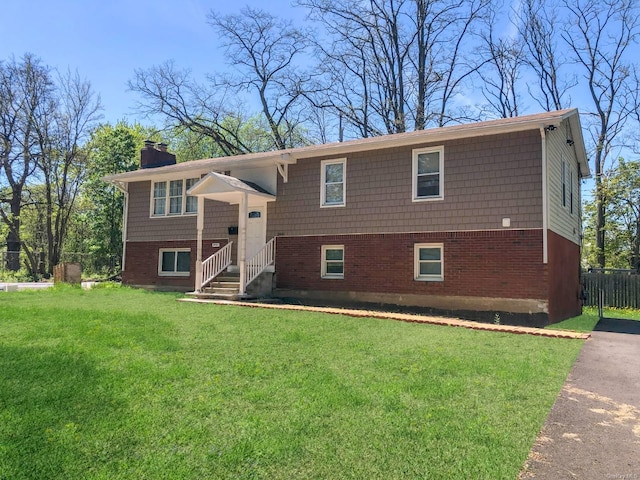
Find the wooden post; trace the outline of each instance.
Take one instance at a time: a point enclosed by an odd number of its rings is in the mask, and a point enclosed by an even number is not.
[[[198,203],[197,208],[197,248],[196,261],[195,284],[195,292],[201,292],[203,279],[202,256],[203,226],[204,228],[204,197],[198,195],[197,200]]]
[[[239,284],[239,295],[241,296],[245,294],[246,286],[246,242],[247,226],[248,204],[248,193],[243,193],[239,207],[239,226],[238,239],[239,243],[238,248],[238,260],[240,272]]]

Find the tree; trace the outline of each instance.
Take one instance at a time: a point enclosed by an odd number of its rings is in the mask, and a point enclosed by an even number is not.
[[[569,90],[577,85],[577,80],[575,76],[568,77],[561,75],[561,68],[568,60],[563,53],[563,49],[558,46],[559,35],[557,29],[561,16],[557,4],[552,0],[524,0],[520,6],[520,10],[516,12],[516,25],[526,50],[524,62],[534,74],[537,81],[537,86],[527,85],[528,93],[540,107],[546,111],[559,110],[567,107],[572,103],[569,94]]]
[[[5,193],[0,200],[0,217],[8,230],[6,238],[7,250],[7,268],[11,271],[20,270],[20,253],[23,246],[20,235],[22,210],[28,181],[32,178],[39,158],[43,155],[37,133],[38,127],[54,114],[55,102],[55,87],[49,67],[43,65],[39,59],[31,54],[25,54],[21,60],[12,59],[4,63],[0,63],[0,163],[2,174],[0,178],[0,186],[6,186]]]
[[[124,195],[113,185],[103,181],[102,176],[134,170],[139,166],[139,153],[145,139],[149,138],[148,132],[138,124],[131,126],[121,120],[114,126],[107,124],[101,125],[92,132],[89,144],[88,174],[83,189],[84,208],[78,213],[84,217],[89,228],[87,234],[77,242],[76,251],[86,251],[91,254],[93,270],[97,273],[105,273],[111,275],[119,271],[119,266],[122,255],[122,218]],[[78,228],[83,228],[82,222],[79,222]]]
[[[311,18],[325,28],[325,35],[320,35],[315,44],[320,62],[317,69],[321,74],[316,86],[308,95],[314,107],[330,110],[334,116],[344,119],[352,132],[364,137],[386,133],[400,133],[412,128],[419,130],[431,125],[441,126],[466,116],[455,113],[452,101],[465,82],[484,62],[471,56],[471,41],[476,33],[474,27],[487,12],[489,0],[460,1],[456,0],[431,1],[421,0],[371,0],[364,2],[353,0],[298,0],[297,4],[309,9]]]
[[[188,130],[197,136],[211,138],[222,155],[235,155],[254,151],[255,145],[244,143],[241,131],[244,127],[244,120],[252,117],[242,114],[244,108],[239,99],[245,92],[256,96],[261,108],[261,115],[268,126],[269,143],[259,142],[260,148],[265,150],[282,149],[306,143],[300,136],[300,126],[305,117],[301,104],[303,88],[306,78],[298,73],[300,67],[296,62],[305,49],[305,36],[288,22],[281,21],[264,11],[246,8],[240,14],[220,16],[211,11],[208,17],[209,23],[219,32],[230,65],[237,73],[233,75],[211,75],[207,84],[200,84],[192,79],[188,71],[178,69],[171,62],[146,70],[136,70],[134,79],[128,83],[130,88],[144,96],[138,107],[142,114],[161,115],[166,119],[168,129]],[[228,121],[234,118],[239,121]]]
[[[45,188],[45,198],[47,214],[47,272],[52,274],[54,266],[60,262],[69,221],[78,193],[87,173],[88,152],[84,145],[88,139],[91,130],[99,118],[100,100],[94,93],[89,82],[80,78],[78,73],[59,76],[55,108],[50,116],[42,116],[36,127],[40,149],[42,153],[36,162]]]
[[[606,186],[608,205],[606,216],[610,232],[614,233],[624,242],[621,249],[628,268],[640,271],[640,161],[632,161],[626,162],[621,158],[615,167],[607,176]]]
[[[487,32],[482,35],[483,43],[482,51],[487,61],[485,67],[479,73],[482,80],[482,93],[488,104],[488,109],[492,115],[496,115],[502,118],[506,118],[518,116],[520,109],[519,83],[521,78],[523,66],[525,62],[524,55],[524,47],[522,39],[519,35],[495,38],[494,25],[496,23],[495,12],[492,13],[488,20]]]
[[[629,115],[638,105],[628,108],[629,90],[638,89],[637,83],[633,86],[631,62],[637,62],[638,38],[640,34],[640,17],[637,4],[629,0],[564,0],[564,4],[570,14],[570,25],[561,36],[570,49],[575,63],[581,69],[591,103],[588,126],[594,148],[595,180],[596,222],[595,229],[598,266],[604,267],[606,263],[606,227],[605,223],[606,193],[603,187],[603,174],[612,150],[624,129]]]

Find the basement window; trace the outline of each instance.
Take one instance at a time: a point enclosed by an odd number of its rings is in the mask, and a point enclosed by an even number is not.
[[[160,249],[159,253],[158,272],[159,276],[189,276],[190,272],[190,249],[186,248],[182,248],[180,249]]]
[[[326,245],[322,247],[322,278],[333,279],[344,279],[344,245]]]
[[[443,244],[415,244],[414,249],[414,279],[418,281],[443,281],[443,274],[444,270],[443,265]]]

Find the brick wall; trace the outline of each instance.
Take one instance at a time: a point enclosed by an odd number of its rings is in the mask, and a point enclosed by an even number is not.
[[[155,242],[127,242],[125,270],[122,274],[123,284],[156,287],[173,287],[183,289],[193,289],[195,285],[195,268],[197,249],[197,241],[157,241]],[[189,248],[191,264],[189,276],[175,277],[158,275],[159,249]],[[208,239],[203,241],[203,259],[205,259],[227,244],[227,239]],[[212,247],[212,243],[219,243],[221,247]]]
[[[582,311],[580,297],[580,247],[571,241],[549,230],[548,234],[549,274],[549,319],[551,323],[557,322],[564,319],[580,315]]]
[[[507,230],[503,231],[453,232],[311,236],[301,237],[278,237],[276,258],[277,288],[325,291],[348,291],[436,295],[490,297],[521,299],[546,299],[548,294],[546,266],[542,262],[542,230]],[[414,247],[415,243],[442,243],[444,247],[444,281],[414,281]],[[344,245],[344,279],[321,279],[321,245]]]

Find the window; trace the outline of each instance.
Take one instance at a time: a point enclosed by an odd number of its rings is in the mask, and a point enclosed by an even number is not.
[[[573,203],[574,199],[573,196],[573,170],[570,170],[569,183],[569,190],[570,210],[570,214],[573,214]]]
[[[414,249],[414,279],[421,281],[442,281],[444,276],[443,271],[443,244],[415,244]]]
[[[321,207],[338,207],[345,206],[346,183],[346,159],[341,159],[337,160],[326,160],[321,162]]]
[[[443,163],[444,146],[413,150],[413,160],[412,171],[413,185],[412,189],[413,195],[413,201],[432,200],[438,200],[443,198]]]
[[[159,254],[158,274],[162,276],[188,276],[190,273],[190,249],[160,249]]]
[[[562,190],[562,206],[566,208],[566,163],[563,157],[561,166],[562,168],[561,172]]]
[[[197,214],[197,197],[186,194],[187,190],[198,182],[200,178],[189,178],[176,180],[153,182],[152,197],[152,216],[158,217],[163,216],[188,215]]]
[[[322,278],[335,278],[339,279],[344,278],[344,246],[340,245],[332,245],[328,246],[322,246]]]

